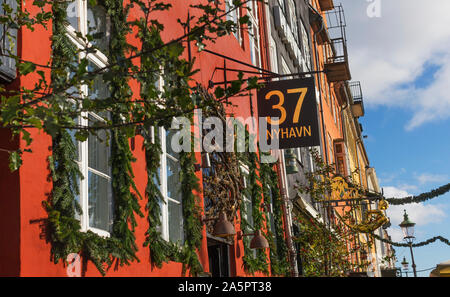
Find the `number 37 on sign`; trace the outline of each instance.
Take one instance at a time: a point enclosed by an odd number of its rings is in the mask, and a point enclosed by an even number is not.
[[[267,126],[267,139],[269,143],[275,139],[279,142],[279,149],[285,149],[303,147],[308,147],[320,145],[320,138],[318,122],[318,116],[316,96],[314,78],[307,78],[270,82],[258,91],[258,107],[259,119],[263,118],[267,121],[267,125],[260,125],[261,128]]]

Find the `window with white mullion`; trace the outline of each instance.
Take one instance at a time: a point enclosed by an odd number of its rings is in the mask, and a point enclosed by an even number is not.
[[[177,131],[168,130],[163,127],[150,127],[150,134],[153,142],[157,136],[161,147],[160,164],[158,171],[159,182],[158,186],[163,199],[159,204],[161,211],[161,225],[157,227],[161,233],[163,239],[175,243],[184,244],[184,235],[181,187],[179,173],[180,175],[181,168],[178,154],[174,152],[171,147],[171,136]],[[164,82],[162,75],[164,72],[163,66],[160,69],[160,77],[155,83],[155,87],[160,91],[159,100],[163,102],[164,100],[163,96]],[[162,104],[158,103],[159,108],[163,108]]]
[[[226,14],[226,19],[229,20],[233,21],[238,27],[236,31],[236,32],[233,33],[236,38],[239,42],[241,45],[240,23],[239,25],[240,13],[240,8],[233,9],[235,8],[235,5],[233,4],[233,0],[225,0],[225,6],[226,12],[230,12]]]
[[[243,215],[247,222],[250,227],[251,231],[253,228],[253,223],[252,206],[252,202],[250,198],[244,195],[243,194],[243,199],[245,210],[245,214],[243,214]],[[240,168],[241,172],[245,180],[244,184],[246,189],[248,187],[248,183],[249,171],[248,167],[242,164],[241,163]]]
[[[183,224],[182,201],[180,178],[179,176],[181,169],[178,154],[174,153],[171,148],[171,137],[175,131],[165,129],[161,127],[159,130],[159,134],[162,152],[161,155],[159,175],[160,177],[160,190],[164,200],[160,205],[161,209],[161,228],[162,236],[165,240],[182,244],[184,243],[184,229]]]
[[[241,213],[241,219],[243,216],[247,222],[249,229],[247,232],[252,233],[257,230],[254,230],[253,209],[253,203],[250,197],[245,196],[247,195],[243,195],[243,202],[245,209],[245,214]],[[246,189],[248,186],[249,170],[248,166],[244,165],[245,164],[240,164],[241,173],[242,173],[245,180],[247,181],[244,183]],[[256,249],[253,249],[252,252],[254,257],[256,257]]]
[[[88,0],[74,0],[69,2],[66,12],[67,12],[68,24],[67,28],[69,34],[77,37],[76,32],[79,32],[84,38],[88,34],[92,35],[100,32],[103,36],[90,42],[88,46],[94,45],[101,51],[106,50],[109,40],[109,28],[111,24],[110,19],[106,13],[106,9],[101,5],[92,6]],[[84,43],[86,43],[86,39],[79,39]]]
[[[83,211],[81,216],[77,216],[81,223],[82,231],[90,230],[102,236],[110,236],[113,220],[113,206],[111,179],[111,168],[109,161],[111,151],[108,131],[99,128],[94,134],[90,134],[85,142],[77,142],[78,154],[77,163],[83,176],[79,181],[79,190],[80,194],[77,198]],[[79,61],[86,58],[88,62],[88,71],[92,72],[107,67],[107,58],[101,51],[97,50],[93,53],[86,54],[85,48],[94,45],[103,50],[108,42],[108,19],[104,8],[99,5],[93,7],[86,0],[76,0],[70,2],[67,9],[68,23],[67,34],[71,42],[80,50],[78,55]],[[109,90],[99,74],[90,87],[86,84],[79,87],[79,99],[103,100],[109,97]],[[96,113],[92,112],[81,112],[76,120],[76,124],[86,127],[104,123],[110,118],[109,112]],[[100,29],[104,31],[105,37],[94,41],[90,45],[85,38],[81,38],[75,33],[78,32],[84,37],[88,34],[100,33]]]
[[[293,34],[295,41],[298,42],[298,26],[297,22],[298,20],[297,16],[296,5],[294,1],[292,0],[288,0],[287,5],[288,3],[289,11],[289,15],[287,15],[287,18],[289,18],[289,20],[291,31]]]
[[[305,62],[306,69],[302,69],[305,71],[310,71],[311,69],[311,52],[309,43],[309,39],[308,35],[307,30],[302,20],[299,20],[300,24],[301,32],[301,37],[303,54],[303,58]]]
[[[166,156],[165,152],[166,140],[163,136],[165,133],[164,128],[159,128],[158,135],[160,139],[160,143],[162,152],[160,160],[159,178],[160,182],[160,191],[164,201],[160,202],[161,216],[161,233],[164,240],[169,241],[168,218],[168,207],[167,203],[168,197],[167,193],[166,162]]]
[[[259,68],[261,66],[260,41],[259,30],[258,7],[256,1],[252,1],[248,4],[251,8],[247,10],[250,20],[250,32],[249,36],[250,42],[250,50],[252,63]]]
[[[266,186],[267,190],[268,196],[266,200],[270,200],[270,207],[268,211],[268,220],[270,228],[270,230],[273,235],[273,238],[276,245],[277,241],[275,226],[274,204],[274,199],[272,191],[272,189],[269,184]]]

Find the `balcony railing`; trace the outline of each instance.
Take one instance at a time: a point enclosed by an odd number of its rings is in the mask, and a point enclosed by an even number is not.
[[[363,97],[361,85],[359,81],[354,81],[356,82],[351,82],[348,84],[352,98],[352,111],[354,116],[356,117],[360,117],[364,116],[365,112],[364,110]]]
[[[346,44],[345,40],[342,38],[337,38],[335,39],[331,39],[331,42],[325,46],[325,63],[324,67],[327,75],[328,80],[331,82],[337,82],[350,80],[351,76],[348,61],[348,56]]]
[[[345,17],[342,5],[338,5],[333,11],[326,12],[326,17],[328,32],[330,39],[328,43],[324,45],[325,64],[324,66],[329,82],[335,82],[346,81],[351,79],[350,68],[349,70],[346,34],[345,30],[346,24]]]

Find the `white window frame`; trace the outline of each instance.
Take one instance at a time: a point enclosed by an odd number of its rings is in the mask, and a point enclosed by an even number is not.
[[[303,53],[303,58],[305,66],[307,70],[307,71],[311,71],[312,68],[311,63],[311,50],[310,46],[309,39],[306,28],[302,20],[301,19],[299,20],[300,24],[300,28]]]
[[[249,174],[249,170],[248,166],[245,165],[240,162],[241,163],[240,166],[241,174],[243,174],[243,178],[245,179],[248,180]],[[252,202],[250,199],[243,194],[243,201],[246,208],[246,202]],[[245,219],[248,221],[248,210],[246,209]],[[252,217],[252,223],[253,223],[253,217],[251,212],[250,214]],[[246,187],[248,187],[247,181],[246,182]],[[252,228],[253,228],[253,224],[252,224]],[[242,217],[242,212],[241,215]]]
[[[161,233],[164,240],[170,241],[169,223],[171,223],[169,220],[169,202],[177,204],[182,207],[182,201],[178,201],[168,196],[168,190],[167,161],[169,158],[176,162],[180,162],[180,160],[168,154],[166,147],[167,141],[166,133],[167,131],[164,127],[159,127],[158,136],[160,140],[161,149],[160,164],[160,191],[164,200],[161,206]],[[181,231],[180,231],[183,235],[183,241],[179,244],[183,244],[185,240],[184,231],[184,219],[182,216],[181,221]]]
[[[251,25],[251,32],[249,32],[249,39],[251,58],[253,64],[258,67],[261,67],[261,57],[260,34],[260,28],[258,10],[258,1],[253,0],[246,5],[251,5],[251,11],[247,10],[250,19]]]
[[[235,22],[238,26],[237,31],[235,32],[233,32],[233,34],[236,38],[241,46],[242,42],[242,39],[240,26],[239,22],[240,16],[240,8],[236,8],[233,12],[227,14],[226,17],[227,20],[231,20]],[[225,0],[225,12],[227,12],[231,9],[235,7],[233,4],[233,0]]]
[[[167,143],[167,139],[166,134],[167,130],[163,127],[158,127],[155,134],[155,127],[151,127],[151,134],[154,138],[156,134],[160,141],[161,151],[160,159],[159,178],[159,186],[160,192],[163,198],[162,204],[160,204],[161,210],[161,226],[160,224],[162,238],[167,241],[170,242],[169,213],[169,202],[177,204],[182,206],[182,201],[178,201],[168,196],[168,187],[167,164],[167,159],[169,158],[176,162],[180,162],[180,160],[175,158],[169,154],[168,154],[166,145]],[[161,74],[159,79],[156,84],[156,85],[161,93],[164,88],[164,80],[162,74],[164,71],[161,67],[160,72]],[[183,241],[179,244],[183,244],[185,240],[184,227],[184,219],[182,216],[181,221],[181,231],[180,231],[183,235]]]
[[[291,71],[284,58],[281,55],[282,69],[283,74],[288,75],[286,74],[291,74]],[[286,80],[290,78],[286,76],[281,78],[279,79],[281,80]]]
[[[242,197],[244,205],[246,209],[246,212],[244,216],[248,223],[249,219],[249,216],[251,216],[251,229],[254,229],[254,220],[252,211],[253,209],[253,203],[250,197],[250,199],[243,194],[242,193]],[[248,179],[249,175],[249,167],[244,164],[240,162],[240,169],[242,174],[245,179]],[[253,249],[252,252],[254,257],[256,257],[256,249]],[[249,211],[247,208],[247,203],[249,203],[252,207]],[[248,187],[248,185],[246,182],[246,187]],[[242,218],[242,211],[241,213],[241,220]],[[252,232],[252,230],[249,231]]]
[[[103,237],[110,237],[110,232],[105,230],[93,227],[89,225],[89,171],[108,180],[109,181],[110,203],[113,203],[112,186],[111,182],[112,178],[111,173],[111,166],[108,164],[109,175],[89,167],[89,162],[88,158],[89,154],[89,138],[86,141],[82,142],[77,141],[78,153],[78,159],[76,161],[84,178],[79,180],[79,192],[80,190],[79,202],[83,213],[78,217],[81,225],[81,231],[84,232],[91,231]],[[84,36],[86,35],[88,30],[87,25],[87,0],[75,0],[77,7],[79,16],[78,20],[79,32]],[[106,67],[108,63],[108,59],[104,54],[97,50],[93,53],[86,54],[82,52],[79,53],[79,59],[87,58],[91,63],[100,68]],[[80,50],[82,50],[92,45],[76,35],[76,30],[70,25],[66,25],[67,35],[72,43]],[[78,124],[82,126],[89,126],[89,116],[94,117],[96,120],[105,122],[105,119],[95,113],[89,112],[82,112],[78,119]],[[87,84],[80,87],[80,94],[81,98],[89,96],[88,92],[89,92]]]
[[[11,28],[5,29],[9,26],[6,24],[0,24],[0,44],[3,56],[0,56],[0,78],[4,83],[8,83],[17,77],[16,65],[16,61],[12,57],[6,56],[9,50],[12,54],[17,55],[18,31],[19,30]],[[16,0],[0,0],[0,15],[4,15],[3,4],[7,4],[11,10],[12,8],[12,14],[16,14],[18,12]],[[9,37],[13,37],[11,41]]]
[[[268,189],[270,197],[270,201],[269,210],[267,211],[268,215],[267,222],[270,228],[274,238],[275,244],[277,243],[276,233],[275,228],[275,224],[274,205],[274,198],[272,193],[272,189],[270,185],[266,185],[267,190]]]
[[[269,42],[270,52],[271,70],[272,72],[279,73],[278,60],[278,53],[276,45],[272,35],[270,35]],[[279,80],[277,77],[276,80]]]
[[[295,42],[297,42],[297,44],[299,40],[298,27],[297,20],[298,18],[296,9],[296,5],[294,0],[287,0],[287,4],[289,7],[289,15],[285,16],[290,19],[290,29],[294,37]]]

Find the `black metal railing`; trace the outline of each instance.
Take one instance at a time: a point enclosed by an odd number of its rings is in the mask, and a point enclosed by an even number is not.
[[[329,41],[325,43],[323,47],[324,51],[325,70],[327,71],[327,77],[330,82],[349,81],[351,77],[348,61],[347,43],[346,36],[346,24],[344,12],[342,5],[337,5],[334,10],[328,11],[326,13],[327,30],[329,38]]]
[[[355,82],[350,82],[348,83],[350,90],[351,95],[354,103],[361,102],[363,101],[363,95],[361,85],[362,84],[358,81],[353,81]]]
[[[346,44],[344,39],[342,38],[334,38],[336,39],[331,39],[331,42],[326,46],[325,47],[326,59],[326,63],[328,64],[346,62],[348,57]]]

